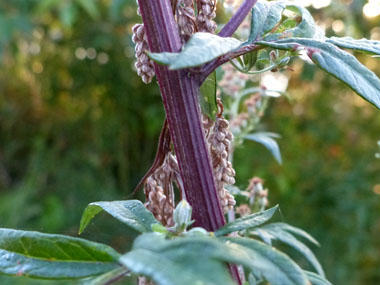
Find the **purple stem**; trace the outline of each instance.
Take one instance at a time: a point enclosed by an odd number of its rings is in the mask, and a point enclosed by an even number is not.
[[[210,231],[215,231],[226,223],[219,201],[203,130],[198,99],[200,80],[187,70],[172,71],[165,66],[155,64],[155,70],[165,108],[172,140],[179,165],[187,199],[193,208],[193,217],[197,226],[200,226]],[[151,52],[178,52],[181,48],[181,44],[177,26],[173,16],[170,0],[139,0],[140,8]]]
[[[257,0],[245,0],[244,2],[239,8],[229,21],[222,29],[219,33],[218,35],[222,37],[231,37],[249,13],[255,4],[256,4]]]

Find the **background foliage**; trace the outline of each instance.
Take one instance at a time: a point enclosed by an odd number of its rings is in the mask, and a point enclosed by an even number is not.
[[[47,0],[15,0],[0,2],[0,226],[76,235],[81,214],[87,204],[94,201],[126,199],[153,159],[164,113],[156,84],[144,85],[133,70],[134,49],[131,40],[131,28],[138,20],[134,0],[67,1]],[[270,202],[281,206],[281,220],[304,229],[316,237],[322,246],[314,249],[330,281],[337,284],[371,284],[380,282],[380,215],[380,163],[374,156],[378,149],[380,113],[336,80],[325,76],[311,65],[296,61],[291,64],[295,72],[286,72],[291,79],[288,91],[292,100],[280,99],[272,102],[260,128],[282,134],[280,142],[284,165],[280,167],[261,145],[249,142],[237,150],[234,161],[237,172],[237,184],[243,188],[252,176],[261,176],[270,190]],[[352,1],[336,0],[323,9],[310,8],[314,17],[329,35],[363,37],[380,40],[379,17],[367,18],[363,17],[363,7],[367,1],[356,0]],[[105,223],[90,227],[88,236],[93,240],[111,242],[117,248],[126,249],[129,238],[116,222],[111,224],[108,218]],[[362,61],[379,75],[380,63],[378,59],[358,56]],[[226,22],[225,14],[219,13],[219,22]]]

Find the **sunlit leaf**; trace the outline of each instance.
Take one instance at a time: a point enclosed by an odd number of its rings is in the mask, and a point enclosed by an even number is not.
[[[151,228],[152,224],[158,223],[151,212],[147,210],[141,202],[137,200],[126,200],[128,201],[95,202],[88,205],[83,213],[82,218],[80,222],[80,226],[79,233],[83,232],[93,218],[99,213],[104,210],[118,220],[135,230],[139,232],[150,232],[153,230]]]
[[[294,51],[302,49],[306,49],[308,55],[318,67],[340,80],[346,84],[364,99],[371,103],[380,109],[380,79],[371,71],[358,61],[355,57],[332,44],[320,39],[291,38],[274,42],[257,42],[257,44],[278,49]]]
[[[180,53],[171,53],[167,52],[161,53],[149,53],[149,56],[155,61],[162,64],[169,65],[169,68],[173,70],[186,68],[199,66],[203,64],[211,61],[238,48],[243,43],[233,38],[222,37],[209,33],[195,33],[186,44]]]
[[[17,275],[37,278],[52,279],[82,278],[101,274],[112,270],[120,266],[116,263],[120,255],[109,246],[63,235],[53,235],[36,232],[31,232],[7,229],[0,229],[0,273],[10,275]]]
[[[331,43],[341,48],[354,50],[371,54],[380,55],[380,41],[361,39],[357,40],[350,37],[341,37],[343,38],[335,37],[330,37],[332,38],[327,38],[326,41],[327,42]]]

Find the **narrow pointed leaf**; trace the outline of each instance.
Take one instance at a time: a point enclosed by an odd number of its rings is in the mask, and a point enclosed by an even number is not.
[[[90,203],[86,208],[82,216],[80,223],[80,227],[79,234],[81,234],[95,216],[103,210],[131,228],[139,232],[152,232],[151,226],[154,224],[159,223],[154,217],[151,212],[147,210],[141,202],[137,200],[128,200],[126,201],[98,202]]]
[[[282,158],[281,154],[280,149],[277,142],[272,138],[274,137],[278,137],[278,135],[270,133],[262,132],[257,132],[259,133],[250,134],[245,136],[245,139],[248,139],[257,142],[261,144],[270,151],[273,156],[279,164],[282,164]],[[272,136],[275,135],[277,136]]]
[[[82,278],[101,274],[112,270],[119,267],[117,261],[120,255],[109,246],[63,235],[53,235],[36,232],[31,232],[7,229],[0,229],[0,273],[10,275],[16,275],[46,279],[67,279]]]
[[[211,120],[215,120],[216,115],[218,107],[217,108],[216,95],[216,72],[214,71],[209,75],[203,83],[200,88],[200,102],[201,108],[203,113],[208,116]]]
[[[149,53],[150,58],[162,64],[169,65],[169,68],[173,70],[199,66],[203,64],[211,61],[238,48],[243,43],[236,39],[227,37],[222,37],[209,33],[201,33],[201,32],[193,35],[180,53]]]
[[[256,240],[245,238],[235,238],[225,237],[221,239],[230,242],[231,247],[242,254],[245,253],[250,260],[250,266],[249,268],[254,276],[259,279],[263,279],[267,281],[271,284],[309,284],[306,276],[296,263],[287,256],[274,248]],[[247,267],[247,264],[243,265]]]
[[[276,42],[257,42],[256,44],[279,49],[295,51],[301,49],[306,49],[309,56],[318,67],[340,80],[346,84],[364,99],[371,103],[380,109],[380,79],[371,71],[362,64],[352,55],[340,49],[334,45],[323,40],[299,38],[292,38],[290,39],[280,40]]]
[[[332,285],[328,280],[321,276],[313,272],[305,271],[304,272],[311,283],[313,285]]]
[[[324,272],[322,267],[313,253],[307,246],[295,238],[293,235],[270,224],[259,228],[260,232],[254,231],[250,232],[263,237],[263,231],[273,240],[277,240],[282,242],[288,245],[296,250],[304,256],[321,276],[325,276]]]
[[[350,37],[341,37],[343,38],[336,37],[326,38],[326,42],[333,44],[341,48],[354,50],[356,51],[363,52],[371,54],[380,55],[380,41],[361,39],[357,40]]]
[[[216,231],[215,234],[217,236],[222,236],[230,233],[247,229],[255,227],[264,223],[271,219],[271,218],[274,214],[278,208],[278,204],[276,206],[270,209],[257,213],[240,218],[232,222],[227,224],[221,228]]]
[[[285,223],[270,223],[271,227],[279,230],[282,231],[284,230],[302,237],[309,241],[317,246],[321,246],[320,245],[316,239],[309,234],[303,230],[290,225]]]

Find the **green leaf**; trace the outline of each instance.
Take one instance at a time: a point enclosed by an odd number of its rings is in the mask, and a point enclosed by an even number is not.
[[[262,33],[264,34],[271,31],[281,20],[282,18],[282,14],[285,9],[286,5],[286,2],[282,1],[276,1],[272,2],[269,2],[269,10],[264,23]]]
[[[298,240],[290,233],[285,230],[282,223],[276,224],[271,224],[258,228],[250,232],[261,237],[266,242],[271,244],[271,240],[277,240],[282,242],[288,245],[293,248],[299,252],[310,262],[320,275],[324,277],[325,275],[322,267],[313,253],[307,246]]]
[[[243,43],[233,38],[226,37],[222,37],[209,33],[195,33],[185,45],[183,49],[180,53],[171,53],[167,52],[161,53],[148,53],[150,57],[155,61],[162,64],[169,65],[169,68],[173,70],[199,66],[228,53],[238,48]]]
[[[116,263],[120,255],[109,246],[63,235],[55,235],[24,231],[7,229],[0,229],[0,273],[10,275],[18,275],[36,278],[49,279],[67,279],[82,278],[101,274],[112,270],[120,266]]]
[[[115,218],[137,231],[142,233],[145,232],[151,232],[153,224],[159,223],[154,217],[152,213],[146,209],[144,205],[140,201],[136,200],[129,200],[125,201],[98,202],[90,203],[86,208],[83,214],[81,219],[80,224],[79,234],[81,234],[95,216],[103,210],[105,211]]]
[[[122,278],[122,277],[127,275],[130,271],[124,267],[119,267],[117,268],[104,274],[92,278],[88,278],[82,281],[81,284],[86,285],[99,285],[110,284],[112,283],[107,283],[118,278]]]
[[[263,34],[263,30],[265,22],[266,22],[270,7],[270,3],[266,1],[263,1],[259,0],[252,9],[251,14],[251,21],[250,34],[248,40],[249,43],[253,43],[255,41]],[[281,13],[282,15],[282,10]]]
[[[306,276],[296,263],[293,261],[286,255],[272,247],[256,240],[245,238],[237,238],[225,237],[220,239],[227,241],[227,245],[236,252],[236,253],[249,259],[249,262],[242,265],[249,267],[254,276],[259,279],[264,279],[271,284],[295,284],[299,285],[308,283]]]
[[[211,120],[215,120],[218,108],[216,98],[216,73],[214,70],[206,79],[203,83],[200,88],[200,102],[201,108],[203,113],[208,116]]]
[[[371,40],[363,39],[358,40],[350,37],[345,37],[341,38],[337,37],[326,38],[326,42],[333,44],[341,48],[354,50],[356,51],[363,52],[371,54],[380,55],[380,41]]]
[[[317,240],[316,240],[309,234],[303,230],[290,225],[285,223],[271,223],[270,225],[279,229],[287,231],[302,237],[309,241],[317,246],[321,246],[320,245]]]
[[[308,10],[301,6],[295,5],[290,2],[284,1],[275,1],[271,2],[263,1],[258,1],[252,10],[251,25],[251,29],[248,43],[252,43],[262,38],[266,41],[273,41],[281,38],[298,37],[309,38],[316,37],[320,37],[324,35],[324,32],[316,25],[312,16]],[[301,20],[297,21],[291,18],[285,19],[283,15],[285,9],[292,11],[301,17]]]
[[[323,37],[324,33],[322,29],[317,26],[312,16],[309,11],[305,8],[301,6],[291,4],[287,6],[287,10],[288,9],[299,14],[302,18],[301,22],[295,27],[290,29],[286,30],[285,34],[288,38],[289,37],[316,38]]]
[[[330,282],[323,277],[313,272],[305,271],[304,269],[304,272],[306,275],[308,279],[311,283],[313,285],[333,285]]]
[[[216,231],[215,230],[215,235],[218,236],[222,236],[230,233],[247,229],[255,227],[264,223],[268,221],[274,214],[278,208],[278,204],[276,206],[264,211],[239,218],[232,222],[227,224]]]
[[[318,67],[342,81],[352,89],[364,99],[371,103],[380,109],[380,79],[371,71],[362,64],[352,55],[340,49],[334,45],[323,40],[300,38],[292,38],[273,42],[256,42],[256,44],[270,47],[278,49],[294,51],[302,49],[306,50],[308,55]]]
[[[282,164],[282,160],[281,153],[279,147],[277,143],[273,138],[274,137],[278,138],[279,137],[277,134],[265,132],[259,132],[251,134],[245,136],[244,138],[247,139],[257,142],[261,144],[269,150],[279,164]]]
[[[257,61],[258,55],[258,51],[254,51],[247,53],[243,55],[244,63],[246,71],[250,71],[255,65]]]
[[[225,265],[211,256],[219,254],[222,244],[215,239],[207,237],[185,238],[181,238],[173,240],[165,240],[164,238],[154,234],[145,234],[136,239],[132,251],[124,255],[120,258],[120,262],[135,273],[147,276],[159,284],[171,285],[216,284],[234,285]]]

